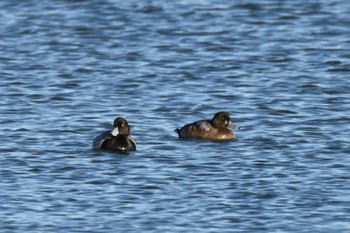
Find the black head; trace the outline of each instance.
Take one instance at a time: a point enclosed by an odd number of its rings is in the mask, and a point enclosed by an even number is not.
[[[120,117],[117,117],[114,121],[114,128],[112,132],[112,133],[114,136],[119,135],[128,136],[130,134],[130,130],[129,126],[127,122],[124,118]]]
[[[220,112],[216,113],[212,120],[212,124],[215,128],[224,127],[228,127],[232,125],[232,122],[230,117],[228,113],[226,112]]]

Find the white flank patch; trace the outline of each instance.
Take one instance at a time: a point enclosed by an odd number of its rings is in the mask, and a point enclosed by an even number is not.
[[[205,121],[201,121],[197,123],[199,123],[199,128],[202,130],[206,131],[210,131],[210,127],[209,127],[207,122]]]

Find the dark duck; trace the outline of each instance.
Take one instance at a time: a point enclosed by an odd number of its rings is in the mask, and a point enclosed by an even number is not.
[[[107,131],[96,137],[93,141],[92,145],[93,149],[101,149],[113,151],[122,152],[135,151],[136,149],[136,144],[135,142],[130,135],[130,130],[129,126],[127,122],[124,118],[120,117],[117,117],[114,121],[113,128],[111,131]]]

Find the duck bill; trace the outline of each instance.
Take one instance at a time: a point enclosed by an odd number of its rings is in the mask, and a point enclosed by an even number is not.
[[[113,130],[111,132],[111,133],[113,136],[117,136],[119,133],[119,131],[117,127],[113,128]]]
[[[239,130],[239,127],[237,126],[231,122],[230,123],[228,127],[234,130]]]

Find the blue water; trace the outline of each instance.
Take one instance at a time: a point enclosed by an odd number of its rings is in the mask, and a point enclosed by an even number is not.
[[[36,0],[20,1],[0,0],[0,138],[0,226],[1,232],[267,232],[350,232],[350,2],[346,0],[332,1],[215,0],[201,1],[120,1]],[[241,130],[236,132],[238,141],[227,143],[178,140],[174,129],[191,122],[212,117],[217,111],[227,111]],[[131,127],[131,133],[138,144],[137,151],[125,155],[90,149],[92,139],[101,132],[110,129],[116,116],[126,117]]]

